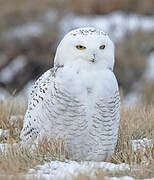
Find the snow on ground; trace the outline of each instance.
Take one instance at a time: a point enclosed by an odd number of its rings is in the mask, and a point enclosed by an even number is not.
[[[127,32],[140,30],[149,31],[154,29],[154,16],[148,17],[150,16],[142,16],[134,14],[127,14],[120,12],[115,12],[107,15],[93,16],[79,16],[71,14],[64,17],[60,24],[61,37],[69,31],[75,28],[86,26],[94,26],[102,29],[108,33],[112,39],[116,42],[120,40],[125,36]],[[27,179],[33,175],[37,176],[39,179],[43,178],[47,180],[53,178],[54,180],[58,180],[64,178],[70,180],[81,172],[86,173],[90,173],[92,177],[96,178],[95,177],[94,168],[101,168],[104,172],[104,170],[113,172],[131,170],[127,164],[120,164],[118,165],[110,163],[104,162],[97,163],[95,162],[81,162],[81,163],[73,161],[59,162],[61,161],[52,161],[38,166],[33,169],[30,169],[27,175]],[[27,23],[21,26],[11,29],[5,33],[5,37],[10,38],[24,38],[31,37],[40,35],[44,32],[44,28],[41,23],[35,22],[33,23]],[[20,58],[16,60],[6,68],[0,73],[0,77],[2,81],[8,81],[13,76],[11,75],[25,66],[24,57],[17,57]],[[147,70],[145,76],[147,80],[154,80],[154,52],[152,52],[149,57],[147,61]],[[141,140],[132,140],[132,145],[134,152],[139,148],[145,149],[145,147],[152,141],[147,139]],[[51,24],[51,19],[54,13],[50,12],[45,15],[46,21],[47,23]],[[126,176],[119,178],[115,177],[109,178],[106,177],[105,179],[120,180],[118,179],[126,180],[130,179],[134,180],[133,178]],[[8,144],[0,144],[0,148],[3,152],[7,148]],[[4,133],[8,133],[0,129],[0,137]],[[31,84],[30,82],[26,89],[29,91]],[[1,93],[0,98],[4,98],[3,92]],[[137,94],[132,94],[133,97],[137,97]]]
[[[130,106],[139,104],[141,102],[141,98],[142,94],[140,92],[140,88],[144,87],[145,85],[145,81],[148,82],[154,82],[154,51],[152,51],[147,58],[146,64],[146,68],[145,71],[142,76],[140,80],[135,83],[132,88],[132,91],[127,94],[123,102],[123,103],[126,107],[130,107]]]
[[[2,143],[1,145],[0,143],[0,154],[2,152],[3,153],[7,151],[8,147],[11,147],[7,144]]]
[[[147,60],[147,67],[144,75],[146,80],[149,81],[153,80],[154,82],[154,51],[152,52],[151,52]]]
[[[123,105],[126,107],[132,107],[130,106],[135,105],[139,104],[140,100],[141,102],[141,97],[140,93],[136,90],[132,90],[134,91],[129,92],[125,97],[123,101]]]
[[[154,142],[153,141],[146,138],[142,138],[144,139],[132,140],[131,143],[132,147],[135,152],[137,152],[137,150],[142,150],[144,153],[146,150],[146,148],[152,148],[152,147],[154,144]]]
[[[32,169],[30,169],[26,175],[20,174],[18,174],[27,178],[25,179],[35,179],[33,178],[40,180],[44,179],[45,180],[51,180],[49,179],[60,180],[64,179],[67,180],[71,180],[77,177],[81,174],[88,175],[93,179],[95,180],[98,170],[103,172],[101,173],[105,175],[105,180],[121,180],[119,179],[126,180],[130,180],[128,179],[134,180],[134,178],[130,177],[127,176],[118,178],[116,177],[107,177],[104,172],[112,173],[133,172],[134,172],[139,169],[139,166],[137,165],[129,167],[129,165],[124,163],[119,164],[115,164],[107,162],[95,162],[89,161],[80,162],[68,160],[62,161],[55,160],[57,161],[46,162],[42,165],[38,165]],[[142,150],[145,151],[147,147],[151,148],[153,145],[153,141],[146,138],[142,139],[136,140],[133,140],[129,143],[131,144],[134,151],[137,152],[138,150]],[[7,154],[7,150],[12,147],[11,145],[4,143],[5,144],[0,144],[0,153],[2,152]],[[0,135],[2,135],[3,131],[4,130],[0,129]],[[18,144],[13,144],[16,145]]]
[[[126,34],[127,32],[132,31],[142,30],[145,31],[149,31],[154,29],[154,16],[143,16],[135,14],[127,14],[123,12],[121,12],[117,11],[119,12],[114,12],[106,15],[102,15],[90,16],[83,15],[77,16],[79,15],[70,14],[64,17],[62,21],[61,20],[60,28],[62,36],[71,30],[77,28],[87,26],[92,26],[103,29],[106,32],[110,35],[111,39],[112,39],[117,42],[118,41],[122,39]]]
[[[58,161],[54,161],[48,162],[43,165],[39,165],[34,168],[29,170],[27,177],[29,177],[33,175],[39,179],[45,178],[43,179],[47,180],[52,179],[56,180],[67,179],[65,180],[70,180],[74,178],[79,176],[79,174],[86,174],[90,175],[91,178],[96,179],[96,172],[98,169],[105,173],[105,172],[116,173],[120,172],[120,173],[128,171],[134,172],[134,171],[138,170],[139,166],[135,166],[130,168],[128,164],[123,163],[119,164],[115,164],[107,162],[83,162],[69,161],[69,160],[64,162]],[[145,151],[147,147],[151,148],[153,144],[152,140],[151,140],[144,138],[145,139],[133,140],[132,139],[131,144],[134,151],[141,150]],[[126,176],[124,177],[119,178],[113,177],[105,177],[105,179],[118,180],[120,179],[127,180],[131,179],[134,180],[134,178]]]
[[[75,28],[85,26],[95,26],[102,29],[108,33],[112,39],[116,42],[120,40],[130,31],[135,31],[140,30],[149,31],[154,29],[154,16],[143,16],[135,14],[127,14],[119,11],[104,15],[88,16],[84,15],[78,16],[80,15],[71,14],[64,16],[60,23],[59,22],[60,33],[59,37],[62,38],[66,33]],[[39,21],[26,23],[20,26],[15,27],[10,29],[4,33],[4,37],[9,39],[16,38],[23,39],[30,38],[35,36],[39,36],[45,31],[45,27],[49,26],[53,26],[57,21],[58,14],[54,11],[49,11],[42,16]],[[14,61],[0,73],[0,81],[3,82],[9,81],[13,76],[11,75],[18,71],[25,66],[24,57],[19,57]],[[147,61],[147,70],[145,75],[146,79],[150,80],[154,80],[154,53],[151,53]],[[132,92],[128,95],[127,99],[129,99],[130,105],[137,103],[136,97],[136,92]],[[28,91],[24,90],[24,94],[28,94],[30,88],[32,84],[30,82],[26,88]],[[5,56],[0,55],[0,59],[2,60],[0,63],[4,63],[2,62],[5,61]],[[3,90],[0,93],[0,99],[4,99]]]
[[[29,22],[31,23],[26,23],[22,25],[18,26],[14,28],[12,28],[2,34],[3,37],[9,40],[14,39],[23,39],[27,38],[36,37],[40,36],[44,31],[44,28],[42,24],[38,22]]]
[[[51,27],[56,25],[58,17],[58,13],[57,11],[53,9],[48,12],[44,13],[46,14],[40,16],[37,21],[33,21],[25,23],[26,24],[19,25],[15,27],[13,27],[5,31],[2,35],[3,38],[7,40],[11,40],[16,39],[25,40],[29,39],[33,37],[38,37],[42,35],[46,30],[47,32],[48,27]]]
[[[154,29],[154,16],[146,16],[134,14],[130,13],[130,14],[118,11],[113,12],[106,15],[97,15],[93,16],[87,15],[83,15],[69,14],[63,17],[60,23],[59,22],[60,34],[60,39],[67,33],[71,30],[80,27],[88,26],[92,26],[103,29],[103,30],[107,32],[114,41],[118,41],[122,39],[126,34],[127,32],[132,31],[142,30],[145,31],[149,31]],[[40,17],[38,21],[26,23],[10,29],[5,32],[1,35],[7,39],[21,39],[25,40],[25,39],[33,37],[37,37],[44,33],[45,32],[47,27],[53,26],[57,23],[58,19],[58,15],[57,11],[51,10],[46,13],[41,17]]]
[[[8,130],[6,130],[0,129],[0,136],[4,135],[5,136],[9,135],[8,134]]]
[[[63,179],[70,180],[74,178],[79,176],[79,174],[88,174],[94,179],[96,179],[96,173],[95,173],[98,169],[105,173],[106,172],[114,173],[130,171],[134,172],[135,171],[139,169],[139,166],[135,166],[130,168],[128,164],[120,163],[122,164],[115,164],[107,162],[85,162],[67,161],[63,162],[57,161],[50,161],[52,162],[48,162],[43,165],[39,165],[34,168],[35,169],[30,169],[28,173],[28,176],[36,174],[34,175],[39,179],[43,178],[47,180],[50,179],[58,180]],[[141,151],[145,152],[147,147],[148,148],[152,148],[153,144],[153,141],[146,138],[142,139],[136,140],[133,140],[130,142],[134,151],[134,152]],[[126,180],[130,179],[134,180],[134,178],[126,176],[121,178],[113,177],[105,177],[105,179],[117,180],[121,179]]]
[[[18,127],[19,120],[23,121],[24,117],[23,115],[18,114],[16,115],[11,115],[9,119],[9,121],[10,125],[14,127],[14,131],[17,133],[19,133],[19,132],[18,128],[15,127]]]
[[[26,64],[26,60],[24,56],[19,56],[9,64],[6,68],[2,69],[2,71],[0,73],[0,81],[3,82],[8,82],[13,78],[16,73],[25,67],[27,63]]]
[[[134,178],[127,176],[123,176],[125,177],[113,177],[109,178],[109,179],[110,180],[136,180]],[[152,179],[141,179],[144,180],[154,180],[154,178],[150,178]],[[105,177],[105,180],[109,180],[108,179],[108,178],[106,179]]]
[[[2,89],[0,89],[0,101],[3,101],[4,100],[6,96],[5,97],[6,91]]]
[[[27,64],[27,62],[25,58],[27,57],[23,56],[18,56],[18,57],[9,63],[9,65],[4,68],[0,71],[0,82],[5,84],[5,83],[9,82],[14,78],[16,73],[22,70]],[[11,98],[14,98],[4,89],[6,88],[0,88],[0,101]],[[17,98],[22,100],[27,98],[27,91],[29,92],[27,89],[26,93],[23,89],[23,92],[20,94],[19,94]],[[1,62],[1,58],[0,60]]]
[[[28,176],[36,174],[35,175],[35,176],[43,178],[47,180],[50,179],[58,180],[62,179],[71,180],[71,179],[76,177],[81,173],[85,174],[89,174],[93,179],[96,179],[96,169],[99,169],[103,171],[103,172],[107,171],[114,172],[121,171],[125,171],[130,170],[129,166],[126,164],[121,164],[117,165],[112,163],[104,162],[83,162],[69,161],[63,162],[57,161],[53,161],[51,162],[43,164],[45,165],[39,166],[38,166],[34,169],[30,169],[28,173]]]
[[[58,18],[58,11],[55,9],[51,10],[53,11],[49,11],[45,13],[42,19],[42,20],[48,24],[53,25],[54,26]]]
[[[105,175],[105,171],[115,173],[125,171],[135,171],[135,167],[134,169],[128,168],[130,167],[126,164],[116,164],[105,162],[82,162],[68,161],[64,162],[56,161],[52,161],[47,163],[46,163],[43,165],[36,166],[34,169],[30,169],[28,173],[26,174],[19,174],[18,178],[19,177],[24,178],[28,180],[36,179],[39,180],[52,180],[50,179],[57,180],[72,180],[78,177],[82,174],[83,176],[84,174],[87,178],[89,177],[94,180],[98,179],[97,174],[98,174],[98,170],[101,171],[104,176],[104,178],[102,177],[103,179],[108,180],[135,180],[135,179],[129,176],[117,177],[109,177]],[[152,179],[142,179],[145,180],[154,180],[154,178],[150,178]],[[5,177],[5,175],[1,174],[0,177]],[[13,178],[13,175],[10,175],[10,179]]]

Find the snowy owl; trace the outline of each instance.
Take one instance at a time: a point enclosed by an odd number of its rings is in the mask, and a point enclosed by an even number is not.
[[[24,120],[24,124],[21,133],[21,137],[22,141],[28,144],[33,142],[43,136],[51,137],[56,139],[63,138],[66,140],[67,144],[68,155],[78,160],[101,161],[108,161],[113,153],[117,142],[120,116],[120,100],[117,80],[113,72],[114,62],[114,45],[107,34],[102,30],[91,27],[84,27],[69,32],[61,41],[57,49],[54,61],[54,67],[43,74],[35,83],[29,96],[28,107]]]

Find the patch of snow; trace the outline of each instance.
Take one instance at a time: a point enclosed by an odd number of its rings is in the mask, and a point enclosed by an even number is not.
[[[123,105],[127,107],[135,106],[136,105],[141,101],[141,97],[138,91],[130,91],[132,92],[128,93],[123,101]]]
[[[23,39],[28,38],[41,36],[39,35],[43,34],[44,30],[43,24],[42,24],[38,22],[28,22],[30,23],[26,23],[20,26],[18,26],[9,30],[3,34],[4,37],[9,40],[14,39]]]
[[[0,103],[1,101],[5,101],[5,100],[10,98],[11,97],[9,93],[8,94],[8,90],[7,92],[4,88],[0,88]]]
[[[145,86],[145,82],[154,82],[154,51],[150,53],[147,59],[146,64],[146,69],[139,81],[137,81],[137,82],[133,84],[132,89],[126,96],[123,102],[123,104],[127,107],[133,106],[135,105],[139,105],[137,104],[141,103],[142,99],[141,89]]]
[[[137,152],[135,151],[140,150],[142,150],[144,153],[148,147],[148,150],[150,147],[151,149],[154,144],[153,142],[151,142],[153,141],[146,138],[142,138],[144,139],[132,140],[131,143],[133,151]]]
[[[3,101],[5,98],[5,93],[2,93],[4,92],[0,90],[0,101]]]
[[[0,81],[3,82],[9,82],[17,72],[24,68],[26,64],[27,64],[24,56],[18,56],[15,60],[11,61],[11,62],[6,68],[2,69],[2,71],[0,73]]]
[[[116,42],[122,39],[128,32],[133,31],[141,30],[146,31],[150,31],[154,29],[154,16],[143,16],[135,14],[127,14],[123,12],[121,12],[117,11],[119,12],[115,12],[105,15],[99,15],[93,16],[81,15],[79,16],[74,14],[70,14],[64,17],[60,24],[60,28],[62,36],[71,30],[76,28],[88,26],[92,26],[103,29],[104,31],[108,33],[112,40]]]
[[[7,143],[1,143],[0,146],[0,155],[2,155],[7,156],[11,149],[12,150],[13,148],[17,149],[15,148],[19,148],[20,144],[18,143],[9,144]]]
[[[45,21],[47,23],[51,25],[54,23],[56,23],[56,21],[58,17],[58,11],[56,10],[50,10],[52,11],[47,11],[49,12],[45,13],[43,18]]]
[[[8,130],[6,130],[0,129],[0,136],[4,135],[5,136],[9,135],[8,134]]]
[[[136,151],[136,155],[138,152],[141,152],[143,156],[142,155],[141,162],[143,164],[147,164],[149,163],[147,157],[146,153],[144,152],[148,152],[150,149],[151,151],[154,145],[154,142],[153,141],[146,138],[142,138],[144,139],[134,140],[132,140],[131,143],[132,148],[135,153]]]
[[[121,177],[105,177],[105,180],[137,180],[135,178],[128,176],[125,176]],[[151,179],[141,179],[144,180],[154,180],[154,178],[149,178]]]
[[[8,144],[7,143],[3,143],[1,144],[0,145],[0,153],[3,152],[1,153],[6,153],[8,148]]]
[[[14,121],[18,119],[22,119],[23,117],[23,115],[13,115],[11,116],[9,121]]]
[[[46,174],[40,176],[28,174],[28,175],[21,174],[19,175],[0,175],[1,180],[2,179],[7,179],[5,178],[9,179],[13,179],[14,177],[17,178],[17,177],[19,178],[23,178],[27,180],[37,179],[38,180],[43,180],[41,179],[46,180],[51,180],[50,175]],[[134,178],[129,176],[117,177],[108,177],[106,176],[102,178],[105,180],[137,180]],[[141,179],[144,180],[154,180],[154,178],[149,178],[151,179]],[[72,180],[73,178],[74,177],[67,179],[64,180]],[[63,179],[59,179],[55,178],[57,179],[52,179],[55,180],[61,180]],[[98,179],[96,178],[92,179],[94,180]]]
[[[10,125],[14,125],[15,127],[15,124],[17,128],[18,121],[24,119],[24,116],[19,114],[17,115],[12,115],[9,120],[10,124]]]
[[[129,176],[125,176],[123,177],[108,177],[104,179],[106,180],[135,180],[135,179]]]
[[[144,76],[147,81],[149,81],[154,80],[154,51],[151,53],[150,54],[147,60],[147,66]]]
[[[65,179],[71,180],[71,179],[76,177],[81,173],[86,174],[90,174],[91,177],[95,179],[96,177],[95,171],[98,167],[99,169],[101,168],[103,172],[106,171],[114,172],[119,171],[123,171],[130,170],[129,166],[126,164],[116,164],[105,162],[83,162],[69,161],[63,162],[57,161],[53,161],[49,163],[45,163],[44,165],[36,166],[36,168],[32,169],[29,170],[28,175],[33,174],[37,175],[37,177],[43,177],[46,179],[51,179],[53,178],[54,180]]]

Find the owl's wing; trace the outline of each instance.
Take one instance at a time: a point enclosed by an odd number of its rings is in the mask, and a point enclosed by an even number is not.
[[[31,89],[31,91],[29,95],[28,96],[28,103],[30,103],[33,98],[36,94],[36,91],[38,94],[41,84],[44,83],[45,80],[48,79],[49,76],[51,78],[54,72],[54,71],[53,67],[52,69],[50,69],[44,73],[44,74],[39,77],[33,85]]]
[[[99,123],[99,119],[101,119],[102,125],[100,125],[100,127],[103,131],[103,133],[110,134],[111,136],[107,138],[113,139],[111,138],[117,138],[118,132],[119,123],[120,119],[120,98],[118,84],[117,80],[114,74],[110,71],[106,71],[106,75],[103,86],[104,88],[103,94],[96,103],[96,119],[98,119],[97,123],[98,121]]]
[[[118,133],[120,117],[120,100],[119,91],[116,89],[115,89],[111,92],[113,93],[106,98],[100,98],[96,104],[95,113],[93,117],[94,118],[93,125],[93,131],[91,132],[90,133],[93,138],[92,143],[95,144],[94,149],[95,153],[96,151],[97,157],[94,157],[94,154],[89,154],[89,158],[92,159],[99,159],[102,157],[106,160],[110,160],[111,156],[113,153],[115,149],[116,143],[117,145]],[[99,145],[98,142],[101,142]]]
[[[45,72],[34,84],[32,88],[31,92],[29,96],[28,103],[28,107],[25,115],[23,127],[20,137],[22,140],[23,141],[35,140],[39,133],[39,123],[37,117],[38,111],[41,111],[41,106],[44,99],[48,92],[48,87],[51,81],[53,81],[55,69],[53,68]]]
[[[111,129],[112,133],[111,131],[112,136],[117,136],[117,131],[119,126],[120,116],[120,97],[119,92],[117,89],[111,96],[106,99],[100,99],[98,103],[96,103],[97,109],[97,113],[98,119],[101,118],[103,123],[104,131],[107,131],[109,135]]]

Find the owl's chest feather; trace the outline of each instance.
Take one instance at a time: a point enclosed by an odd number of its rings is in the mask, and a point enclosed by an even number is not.
[[[90,71],[92,72],[84,71],[80,71],[79,73],[70,71],[63,71],[56,75],[55,81],[58,90],[59,89],[63,93],[65,97],[68,96],[71,101],[71,103],[67,100],[63,102],[65,111],[64,111],[66,116],[63,121],[68,120],[70,112],[71,112],[71,117],[74,117],[73,122],[74,124],[76,119],[77,121],[76,125],[77,124],[81,121],[81,123],[85,121],[85,119],[88,120],[88,127],[92,127],[93,116],[95,115],[96,111],[96,104],[100,102],[100,100],[107,101],[108,101],[110,97],[114,94],[117,88],[117,85],[116,80],[113,73],[109,71]],[[58,102],[62,101],[61,96]],[[56,105],[61,107],[61,103]],[[78,101],[78,105],[77,105],[75,101]]]
[[[96,101],[101,98],[105,99],[112,95],[118,88],[115,76],[114,76],[113,72],[109,71],[110,70],[94,71],[89,71],[85,70],[81,71],[75,71],[69,70],[71,71],[64,71],[64,70],[60,72],[57,75],[55,80],[59,87],[63,88],[64,90],[70,94],[75,97],[83,103],[90,100],[91,102]]]

